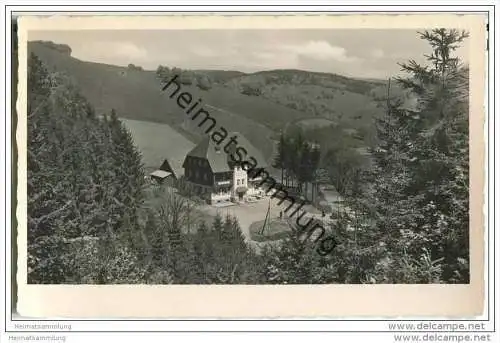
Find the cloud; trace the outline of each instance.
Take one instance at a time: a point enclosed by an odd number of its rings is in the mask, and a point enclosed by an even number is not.
[[[335,60],[341,62],[357,62],[361,60],[359,57],[352,56],[348,56],[345,48],[339,46],[335,46],[325,41],[309,41],[303,44],[297,45],[288,45],[283,47],[283,49],[302,57],[319,60]]]
[[[124,42],[98,41],[87,44],[80,49],[74,49],[73,54],[76,57],[85,60],[100,60],[109,63],[118,63],[122,64],[147,62],[150,57],[147,50],[135,44],[128,42]]]
[[[254,52],[253,55],[254,57],[260,60],[267,60],[276,59],[278,55],[278,54],[272,52],[262,51],[256,51],[258,52]]]
[[[125,66],[130,62],[151,70],[155,69],[159,64],[185,68],[210,69],[234,69],[246,72],[273,69],[300,69],[313,71],[328,72],[357,77],[385,77],[400,73],[398,63],[405,62],[412,58],[421,63],[425,62],[424,53],[429,53],[430,47],[418,37],[415,31],[406,29],[400,30],[389,29],[383,30],[361,29],[357,30],[274,30],[243,30],[229,28],[225,30],[136,30],[30,31],[29,40],[43,39],[70,45],[73,50],[72,55],[82,60]],[[467,61],[469,53],[469,44],[467,39],[463,47],[455,52]]]
[[[216,57],[220,56],[220,51],[215,50],[209,47],[200,45],[198,45],[191,48],[191,52],[194,53],[194,54],[204,58],[209,57]]]
[[[381,49],[373,49],[371,52],[371,56],[375,58],[383,58],[385,55],[384,51]]]
[[[297,56],[289,53],[285,51],[255,51],[249,55],[246,61],[246,65],[251,65],[260,66],[266,69],[282,69],[299,68],[299,60]]]
[[[113,50],[116,55],[126,56],[134,60],[146,60],[148,57],[148,53],[146,49],[137,46],[131,43],[121,43],[117,42],[115,43],[111,43],[111,46],[108,45],[108,49]]]

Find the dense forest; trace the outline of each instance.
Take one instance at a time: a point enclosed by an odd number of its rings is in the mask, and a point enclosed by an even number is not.
[[[49,72],[34,54],[28,59],[28,283],[74,283],[103,284],[118,283],[249,284],[374,283],[469,283],[468,68],[451,55],[468,34],[452,30],[437,29],[420,35],[434,51],[428,56],[429,66],[422,66],[413,61],[401,65],[407,76],[392,81],[418,96],[418,108],[409,111],[401,102],[387,97],[386,114],[375,121],[376,144],[368,150],[372,159],[369,168],[353,160],[341,144],[323,151],[300,135],[282,137],[275,166],[283,171],[283,183],[298,179],[300,189],[318,178],[329,178],[342,194],[349,211],[342,213],[329,230],[334,233],[339,244],[331,254],[322,257],[315,252],[313,242],[303,242],[292,232],[288,238],[257,251],[246,242],[236,218],[218,216],[211,222],[190,223],[191,201],[164,188],[155,188],[152,192],[160,200],[156,206],[150,206],[151,186],[146,183],[140,153],[134,145],[132,136],[118,119],[119,113],[98,114],[66,75]]]

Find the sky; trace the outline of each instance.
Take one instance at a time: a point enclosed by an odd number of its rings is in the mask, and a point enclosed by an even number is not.
[[[327,29],[276,30],[264,29],[208,30],[142,30],[128,31],[124,30],[46,31],[30,31],[28,40],[49,40],[55,43],[66,44],[72,48],[72,56],[81,60],[125,66],[131,63],[142,66],[144,69],[153,70],[159,65],[191,69],[213,69],[236,70],[244,72],[278,69],[298,69],[310,71],[334,73],[357,78],[387,78],[401,72],[398,64],[413,59],[421,63],[425,62],[424,54],[429,54],[431,50],[427,42],[421,39],[416,30],[390,29],[379,30],[373,29]],[[468,61],[468,41],[455,53],[466,62]]]

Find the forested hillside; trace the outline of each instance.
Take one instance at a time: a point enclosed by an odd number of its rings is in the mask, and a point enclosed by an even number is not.
[[[109,109],[102,118],[69,78],[53,69],[47,70],[38,57],[31,55],[28,62],[28,283],[79,283],[102,284],[118,283],[247,284],[380,283],[469,283],[469,147],[468,119],[469,69],[452,53],[468,35],[454,30],[436,29],[420,35],[430,45],[427,67],[410,61],[402,66],[409,77],[393,80],[403,91],[411,92],[418,100],[418,106],[407,108],[404,97],[397,99],[388,98],[373,127],[378,139],[369,149],[371,168],[361,167],[352,155],[355,144],[332,144],[325,149],[313,143],[317,135],[283,134],[274,166],[282,170],[286,184],[290,175],[301,184],[322,177],[337,185],[344,198],[344,206],[327,230],[335,235],[335,249],[325,257],[317,254],[313,240],[301,242],[300,233],[292,230],[286,239],[264,247],[258,252],[244,239],[237,218],[216,216],[212,221],[192,221],[196,202],[171,190],[145,182],[140,156],[130,134],[118,119],[120,112]],[[316,174],[321,169],[326,175]],[[329,136],[325,130],[323,140]]]
[[[130,136],[113,113],[107,118],[101,119],[97,117],[91,105],[62,74],[48,72],[36,56],[31,55],[28,64],[28,269],[28,279],[30,283],[91,282],[103,283],[113,280],[122,282],[133,281],[142,271],[139,264],[132,263],[136,258],[128,243],[123,243],[118,237],[133,233],[138,223],[138,210],[141,206],[143,177],[140,156],[133,144]]]
[[[338,275],[330,268],[346,268],[350,261],[328,256],[323,260],[314,250],[312,245],[300,243],[293,235],[278,247],[265,249],[260,256],[246,243],[235,218],[217,216],[212,223],[190,223],[193,203],[167,190],[153,189],[153,197],[161,199],[156,207],[145,207],[143,203],[151,193],[144,183],[140,157],[132,143],[129,134],[113,114],[102,119],[96,117],[93,108],[62,75],[48,72],[33,54],[29,59],[28,82],[29,91],[28,108],[28,283],[74,283],[78,284],[149,283],[157,284],[174,283],[237,284],[350,282],[350,275]]]
[[[193,223],[196,234],[185,233],[185,228],[192,214],[193,204],[177,195],[160,189],[154,191],[154,196],[162,198],[159,206],[153,208],[143,205],[150,193],[144,180],[140,156],[133,144],[129,133],[118,120],[114,110],[109,117],[100,118],[96,116],[92,107],[71,83],[62,75],[48,72],[36,56],[31,55],[28,65],[28,283],[88,283],[92,284],[127,283],[227,283],[260,282],[260,269],[255,266],[260,261],[246,245],[235,219],[217,217],[213,224]]]
[[[344,197],[344,202],[350,210],[336,214],[339,218],[333,228],[340,243],[333,253],[337,258],[329,263],[336,282],[403,283],[469,283],[469,148],[468,144],[469,92],[469,68],[452,54],[468,35],[454,30],[438,29],[421,34],[421,38],[428,41],[433,53],[427,56],[428,66],[420,65],[413,61],[401,65],[409,77],[395,79],[397,86],[418,98],[418,106],[409,109],[403,97],[386,97],[385,113],[377,118],[374,127],[378,142],[368,150],[372,160],[369,168],[364,167],[352,150],[355,146],[348,144],[333,144],[323,157],[318,169],[316,153],[300,133],[292,133],[282,136],[274,165],[281,169],[287,185],[289,176],[296,177],[301,188],[303,181],[313,181],[327,177]],[[310,136],[307,140],[314,141],[318,136]]]
[[[297,70],[270,70],[244,75],[230,80],[226,83],[227,87],[252,97],[259,97],[264,98],[293,110],[297,110],[307,114],[307,118],[290,122],[299,124],[306,130],[315,127],[327,127],[333,124],[338,127],[353,132],[363,141],[363,145],[371,145],[374,139],[373,120],[384,114],[384,108],[382,100],[387,97],[387,80],[363,80],[351,78],[340,75]],[[391,98],[405,99],[407,104],[413,100],[399,85],[393,84],[391,92]],[[330,134],[335,134],[334,129]]]
[[[330,119],[338,123],[348,124],[354,127],[366,124],[375,116],[383,112],[374,100],[386,90],[387,80],[371,81],[358,80],[338,75],[325,73],[319,73],[297,70],[272,70],[241,76],[228,81],[227,85],[245,94],[253,92],[276,103],[305,112],[312,116]]]
[[[420,34],[420,38],[429,43],[432,53],[426,56],[427,66],[420,65],[411,60],[400,65],[409,77],[397,79],[398,84],[418,97],[418,106],[413,110],[408,109],[399,101],[388,101],[386,114],[377,121],[376,126],[379,143],[371,152],[375,160],[372,169],[365,173],[354,173],[350,180],[349,202],[356,214],[356,221],[366,223],[370,229],[361,231],[357,238],[362,244],[360,249],[370,249],[371,242],[384,242],[385,256],[378,260],[389,268],[394,278],[413,283],[425,282],[429,283],[450,282],[469,283],[469,69],[453,53],[469,34],[455,30],[435,29]],[[384,282],[391,277],[374,277],[379,282]]]

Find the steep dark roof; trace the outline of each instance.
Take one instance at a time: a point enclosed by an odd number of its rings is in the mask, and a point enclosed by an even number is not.
[[[257,163],[257,167],[261,168],[265,168],[268,167],[267,163],[262,154],[255,146],[251,144],[249,140],[239,132],[231,132],[228,136],[229,138],[233,136],[237,136],[236,141],[238,142],[238,146],[245,149],[247,151],[246,160],[249,160],[250,157],[254,157],[256,159]]]
[[[233,132],[228,135],[228,139],[224,141],[218,146],[213,141],[210,136],[205,136],[185,157],[193,157],[205,159],[209,162],[211,168],[214,173],[221,172],[230,171],[228,162],[231,161],[228,154],[225,153],[224,148],[230,137],[236,136],[237,146],[243,148],[247,151],[246,159],[248,160],[250,157],[254,157],[258,163],[257,166],[264,168],[268,166],[260,151],[255,148],[241,133]]]
[[[176,179],[178,179],[185,174],[181,164],[178,160],[174,159],[165,159],[159,169],[164,171],[171,172],[173,173]]]
[[[205,159],[208,161],[211,168],[214,173],[221,172],[230,171],[227,161],[227,157],[222,145],[219,149],[209,136],[207,136],[202,139],[202,141],[189,152],[186,157],[195,157]]]

